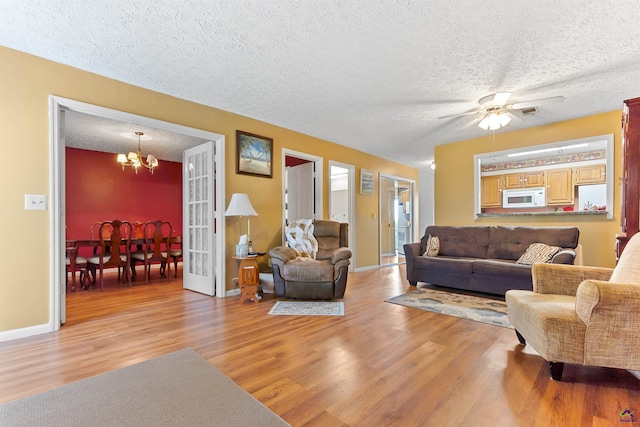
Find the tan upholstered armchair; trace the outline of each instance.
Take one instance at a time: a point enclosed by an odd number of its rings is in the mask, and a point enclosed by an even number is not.
[[[275,296],[280,297],[299,299],[326,299],[343,298],[347,282],[348,270],[352,253],[348,248],[348,224],[325,220],[315,220],[313,233],[318,243],[318,251],[315,260],[308,258],[302,259],[298,258],[296,251],[288,247],[282,246],[271,249],[269,253],[272,263],[274,280]]]
[[[640,234],[636,234],[629,241],[615,269],[553,264],[534,264],[532,272],[533,278],[533,291],[511,290],[506,293],[509,320],[515,328],[520,344],[528,343],[549,363],[552,379],[561,380],[564,363],[578,364],[636,370],[640,369]]]

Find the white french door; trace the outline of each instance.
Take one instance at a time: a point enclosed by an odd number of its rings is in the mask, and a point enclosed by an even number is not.
[[[212,296],[215,295],[216,285],[215,263],[216,255],[214,251],[215,231],[214,215],[215,207],[215,150],[213,140],[206,143],[184,151],[183,158],[183,288]]]

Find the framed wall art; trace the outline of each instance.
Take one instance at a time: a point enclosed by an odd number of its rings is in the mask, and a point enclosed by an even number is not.
[[[374,190],[374,172],[366,169],[361,169],[360,180],[360,193],[367,195],[372,195]]]
[[[272,163],[273,151],[273,139],[266,137],[238,130],[236,132],[236,173],[241,174],[272,178],[273,174],[273,167]]]

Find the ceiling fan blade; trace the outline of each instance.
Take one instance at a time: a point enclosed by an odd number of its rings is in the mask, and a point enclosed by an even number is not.
[[[499,92],[494,95],[493,104],[497,106],[501,106],[505,105],[508,100],[512,94],[513,93],[507,92]]]
[[[512,121],[514,123],[518,123],[516,124],[523,123],[525,120],[518,116],[509,112],[505,112],[501,114],[503,114],[507,115]]]
[[[547,105],[561,102],[565,100],[565,96],[556,96],[552,97],[534,100],[517,103],[511,104],[510,107],[512,109],[516,109],[516,110],[544,105]]]
[[[442,119],[449,118],[466,116],[480,113],[477,110],[475,111],[463,113],[460,113],[449,115],[438,117],[438,119]]]

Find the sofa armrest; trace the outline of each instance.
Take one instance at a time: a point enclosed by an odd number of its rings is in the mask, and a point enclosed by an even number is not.
[[[420,243],[408,243],[403,245],[404,253],[405,251],[405,256],[408,260],[408,258],[413,258],[417,257],[421,255],[420,252],[421,248],[420,247]]]
[[[291,260],[295,259],[297,256],[296,252],[292,249],[288,247],[282,246],[272,248],[269,252],[270,257],[272,258],[272,262],[279,262],[280,264],[284,264]]]
[[[560,264],[573,265],[576,258],[576,251],[569,249],[562,249],[554,255],[550,261],[550,263],[555,264]]]
[[[346,247],[342,247],[337,249],[333,252],[331,259],[332,264],[336,264],[337,263],[341,260],[347,260],[351,258],[352,256],[352,251]]]
[[[415,258],[419,257],[421,248],[419,243],[408,243],[403,245],[404,252],[405,256],[406,266],[406,274],[409,284],[413,286],[417,285],[417,275],[415,271]]]
[[[588,325],[596,311],[601,311],[629,312],[624,315],[626,324],[634,323],[640,327],[640,312],[637,310],[640,305],[640,286],[633,284],[624,284],[595,280],[585,280],[578,288],[576,296],[576,312],[583,322]]]
[[[597,280],[608,281],[614,269],[598,267],[591,267],[559,264],[541,263],[532,265],[532,271],[533,291],[537,293],[567,295],[575,296],[579,285],[585,280]]]

